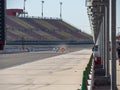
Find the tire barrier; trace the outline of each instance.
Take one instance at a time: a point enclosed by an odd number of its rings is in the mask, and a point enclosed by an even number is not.
[[[83,75],[82,80],[81,89],[77,89],[80,90],[92,90],[92,88],[94,84],[94,67],[93,69],[94,65],[93,62],[94,64],[93,59],[93,54],[92,54],[88,63],[84,71],[83,70]]]

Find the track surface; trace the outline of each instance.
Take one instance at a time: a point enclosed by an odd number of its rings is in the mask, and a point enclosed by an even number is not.
[[[37,60],[41,54],[41,52],[22,53],[16,54],[18,55],[12,54],[6,54],[8,59],[10,60],[15,59],[17,61],[21,59],[28,59],[32,62],[29,63],[26,62],[26,63],[19,65],[16,64],[16,66],[11,67],[3,69],[0,70],[0,90],[77,90],[80,86],[82,82],[82,78],[83,72],[89,60],[90,56],[92,52],[91,49],[90,49],[84,48],[86,49],[78,49],[78,51],[73,52],[69,53],[69,52],[64,54],[52,57],[41,59]],[[42,55],[45,56],[49,53],[47,52],[45,53],[48,53],[44,55],[42,51]],[[36,61],[33,62],[31,60],[35,59],[36,57]],[[10,59],[9,55],[11,56],[15,56]],[[50,54],[54,52],[49,52]],[[37,57],[35,56],[38,55]],[[27,57],[22,57],[25,56]],[[7,61],[6,63],[8,63]],[[11,63],[13,63],[12,61]]]
[[[72,52],[84,49],[85,48],[90,48],[93,46],[91,45],[76,45],[72,46],[74,45],[67,46],[63,45],[63,47],[67,48],[66,49],[65,53],[61,53],[60,51],[56,53],[57,52],[51,51],[47,51],[33,52],[28,52],[20,53],[6,54],[0,54],[0,69],[8,68],[11,67],[27,63],[39,60],[46,58],[47,58],[63,54]]]

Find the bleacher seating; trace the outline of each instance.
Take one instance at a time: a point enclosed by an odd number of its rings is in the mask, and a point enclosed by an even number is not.
[[[7,38],[5,39],[13,41],[18,40],[20,39],[18,35],[16,35],[13,33],[9,31],[7,31],[7,37],[6,35]],[[8,39],[9,38],[11,39]]]
[[[38,22],[38,24],[43,26],[49,29],[50,30],[54,30],[59,29],[53,25],[49,23],[44,20],[40,19],[34,19],[37,24]]]
[[[8,41],[16,41],[22,39],[21,37],[24,37],[25,40],[32,41],[76,41],[78,42],[83,41],[81,42],[86,41],[91,41],[92,43],[92,36],[89,35],[83,32],[82,32],[76,28],[61,20],[55,19],[45,19],[33,18],[13,17],[7,16],[6,19],[6,24],[7,30],[5,31],[7,31],[6,35],[7,35],[6,37]]]

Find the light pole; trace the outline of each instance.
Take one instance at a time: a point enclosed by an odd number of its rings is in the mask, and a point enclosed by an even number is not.
[[[43,19],[43,5],[44,1],[40,1],[42,2],[42,12],[41,15]]]
[[[60,19],[62,19],[62,2],[60,2]]]
[[[25,18],[25,4],[26,0],[24,0],[24,7],[23,8],[24,12],[23,10],[24,16]]]

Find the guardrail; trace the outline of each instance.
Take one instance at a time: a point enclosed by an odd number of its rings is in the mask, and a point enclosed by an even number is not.
[[[88,63],[84,71],[83,70],[83,74],[82,81],[81,88],[77,90],[92,90],[92,88],[94,84],[94,71],[93,66],[94,68],[93,64],[94,66],[93,62],[94,64],[93,59],[93,54],[92,54]]]

